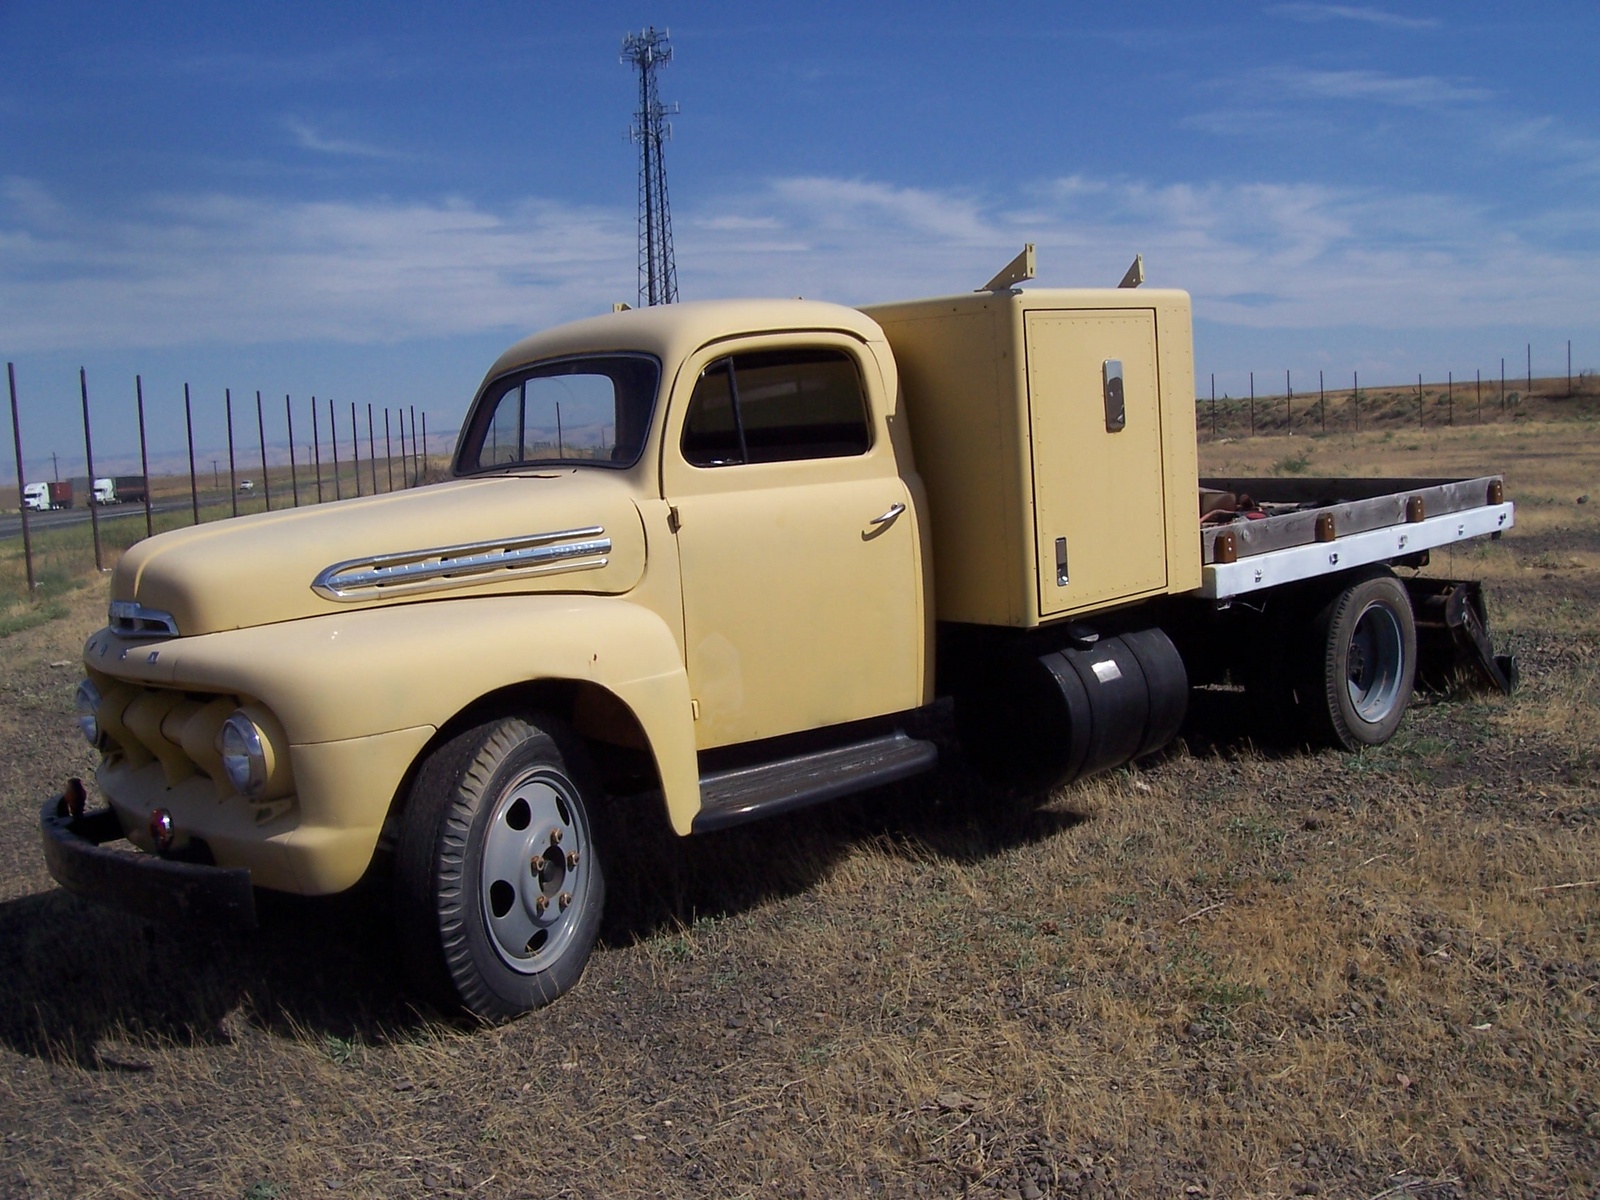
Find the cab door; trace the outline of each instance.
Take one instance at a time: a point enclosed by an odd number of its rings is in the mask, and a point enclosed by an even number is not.
[[[679,381],[663,451],[663,491],[674,513],[682,583],[686,667],[696,713],[697,744],[702,750],[910,709],[921,703],[924,637],[918,539],[910,489],[900,476],[887,430],[876,364],[848,336],[780,335],[720,344],[691,359]]]

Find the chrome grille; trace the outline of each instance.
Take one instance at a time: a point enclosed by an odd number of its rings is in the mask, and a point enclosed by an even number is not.
[[[148,608],[134,601],[111,601],[108,611],[108,624],[115,633],[126,638],[165,638],[179,636],[179,631],[176,622],[172,615],[164,611]]]

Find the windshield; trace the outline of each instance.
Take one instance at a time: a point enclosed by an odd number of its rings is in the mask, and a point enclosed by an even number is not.
[[[566,464],[629,467],[640,457],[649,426],[660,374],[659,362],[644,355],[612,355],[559,360],[539,364],[492,381],[477,403],[457,461],[457,473],[470,473],[526,465]]]

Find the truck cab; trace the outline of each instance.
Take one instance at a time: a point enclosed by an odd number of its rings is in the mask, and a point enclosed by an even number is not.
[[[852,310],[813,302],[744,302],[672,305],[581,323],[519,343],[496,364],[463,429],[452,470],[458,479],[509,477],[550,480],[569,472],[628,497],[644,532],[643,570],[633,594],[670,628],[683,660],[698,751],[915,708],[927,699],[930,625],[924,606],[928,563],[920,533],[921,488],[899,414],[894,360],[876,325]]]

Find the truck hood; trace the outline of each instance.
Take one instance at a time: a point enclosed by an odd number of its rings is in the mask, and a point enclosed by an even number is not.
[[[460,480],[404,491],[220,521],[160,535],[135,545],[120,559],[112,579],[112,627],[151,630],[167,615],[185,637],[367,607],[438,598],[533,592],[622,593],[637,585],[646,557],[642,519],[626,479],[606,471],[586,468]]]

